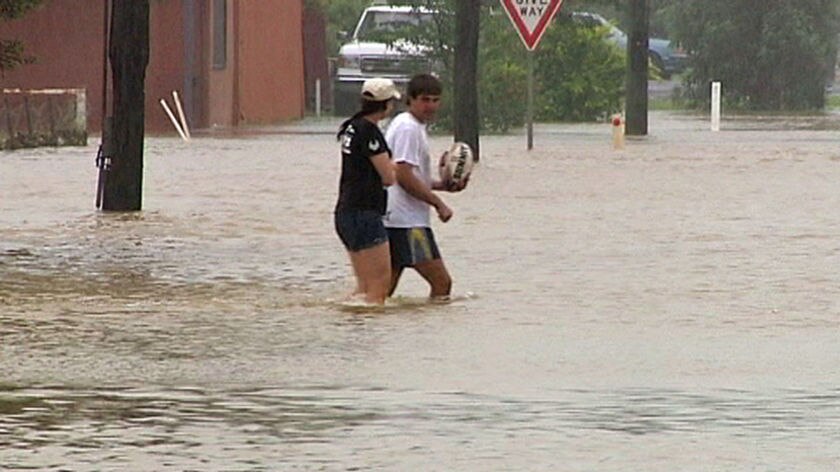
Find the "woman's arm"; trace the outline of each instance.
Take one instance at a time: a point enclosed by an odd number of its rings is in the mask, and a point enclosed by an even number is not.
[[[396,183],[396,175],[395,166],[387,152],[384,152],[370,157],[372,163],[380,176],[384,186],[390,186]]]

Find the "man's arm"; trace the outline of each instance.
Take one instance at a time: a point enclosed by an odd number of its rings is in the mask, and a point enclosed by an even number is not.
[[[433,181],[432,186],[433,190],[453,192],[459,192],[466,188],[469,181],[469,175],[465,179],[459,182],[454,182],[450,180],[437,180]],[[438,167],[439,174],[442,174],[446,163],[447,151],[442,154],[439,160]]]
[[[429,187],[414,174],[414,166],[406,162],[398,162],[396,168],[397,183],[407,192],[413,197],[418,199],[434,207],[436,210],[441,221],[446,222],[452,217],[453,213],[451,209]]]

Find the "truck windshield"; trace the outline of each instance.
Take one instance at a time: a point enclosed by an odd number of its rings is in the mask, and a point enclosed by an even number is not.
[[[358,28],[355,35],[357,39],[361,40],[374,39],[383,33],[399,33],[401,30],[409,28],[431,20],[431,14],[427,13],[413,12],[398,12],[368,11]]]

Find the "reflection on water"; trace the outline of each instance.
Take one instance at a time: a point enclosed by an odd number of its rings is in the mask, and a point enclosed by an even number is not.
[[[840,432],[840,344],[835,335],[840,304],[840,212],[840,159],[837,116],[733,118],[714,136],[698,116],[654,114],[649,138],[629,141],[625,152],[612,152],[608,125],[539,125],[533,153],[524,153],[524,136],[488,136],[482,141],[483,159],[467,192],[446,197],[456,213],[451,223],[434,227],[455,282],[456,300],[447,304],[426,303],[424,282],[407,273],[398,295],[384,311],[350,309],[339,302],[352,285],[347,259],[331,227],[338,167],[332,122],[181,142],[171,138],[147,140],[144,211],[130,215],[93,212],[94,148],[29,150],[0,154],[0,470],[646,470],[835,470]],[[446,149],[449,139],[436,136],[432,148]]]
[[[540,465],[562,465],[561,459],[550,454],[573,448],[583,438],[594,439],[592,446],[639,442],[660,443],[663,437],[678,435],[709,438],[733,436],[801,445],[803,437],[818,436],[827,444],[839,439],[835,421],[840,413],[840,390],[816,395],[791,390],[776,398],[756,397],[754,392],[727,391],[713,397],[671,391],[643,390],[609,392],[566,391],[554,399],[520,399],[455,393],[430,394],[410,391],[359,390],[336,386],[316,389],[301,388],[218,391],[185,387],[170,390],[118,389],[110,390],[0,389],[0,410],[6,420],[0,432],[0,446],[13,459],[5,465],[13,469],[25,463],[35,467],[53,467],[58,464],[49,452],[60,448],[79,470],[100,470],[102,462],[125,463],[132,457],[144,458],[143,466],[176,470],[238,470],[269,469],[303,463],[321,467],[400,468],[406,464],[422,465],[441,442],[458,439],[461,456],[474,455],[471,468],[482,469],[509,461],[509,444],[533,441],[530,451],[519,456]],[[613,458],[606,449],[597,454],[606,466],[633,465],[634,458]],[[400,456],[377,454],[382,445],[395,447]],[[683,463],[684,457],[673,457],[674,463]],[[834,431],[827,437],[822,436],[829,427]],[[722,439],[702,440],[714,444]],[[33,456],[30,451],[47,452]]]

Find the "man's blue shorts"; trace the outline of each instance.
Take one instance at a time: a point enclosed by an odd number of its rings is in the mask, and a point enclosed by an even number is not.
[[[382,221],[382,215],[376,211],[370,210],[347,210],[335,213],[335,225],[337,233],[343,244],[348,251],[355,252],[371,248],[388,241],[388,235]]]

